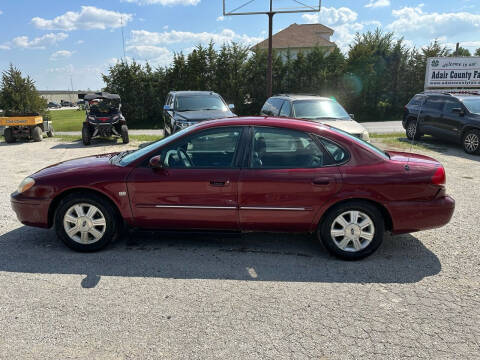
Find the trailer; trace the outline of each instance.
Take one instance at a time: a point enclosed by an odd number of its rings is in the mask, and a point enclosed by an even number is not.
[[[0,126],[5,126],[3,135],[7,143],[12,143],[19,139],[32,139],[36,142],[42,141],[44,132],[49,137],[54,136],[54,131],[52,123],[49,119],[45,119],[41,116],[36,115],[32,116],[14,116],[0,117]]]

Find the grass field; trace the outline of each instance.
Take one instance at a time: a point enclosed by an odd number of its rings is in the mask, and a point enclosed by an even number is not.
[[[411,151],[426,149],[435,150],[439,150],[447,147],[439,141],[432,138],[431,136],[425,135],[419,140],[414,141],[413,143],[406,137],[405,133],[392,133],[378,134],[372,133],[374,134],[370,134],[371,142],[375,145],[383,144],[382,148],[396,148],[408,151],[413,150]]]
[[[81,110],[71,109],[66,110],[60,110],[50,111],[50,116],[53,123],[54,130],[58,132],[61,131],[81,131],[82,127],[82,123],[85,119],[85,112]]]
[[[129,135],[129,139],[132,141],[143,142],[151,142],[159,140],[163,137],[162,136],[148,135]],[[81,136],[79,135],[55,135],[55,139],[56,138],[62,141],[69,142],[81,141]],[[117,143],[121,143],[121,139],[117,139]]]

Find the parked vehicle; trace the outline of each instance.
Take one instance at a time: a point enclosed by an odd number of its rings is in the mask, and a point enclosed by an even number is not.
[[[49,102],[47,106],[50,109],[54,109],[61,108],[61,105],[57,103],[53,102]]]
[[[261,110],[261,115],[266,116],[270,116],[303,119],[314,121],[332,126],[347,132],[366,141],[370,141],[368,131],[360,124],[354,120],[353,114],[348,114],[342,106],[335,99],[316,96],[288,94],[281,94],[268,98]]]
[[[390,151],[385,152],[343,131],[313,122],[273,118],[236,118],[199,123],[141,149],[81,158],[60,163],[46,168],[24,179],[11,197],[12,206],[22,224],[45,228],[55,227],[57,235],[71,248],[80,251],[95,251],[104,247],[121,232],[123,223],[134,228],[296,232],[315,232],[330,252],[343,259],[360,259],[373,253],[383,241],[384,230],[398,234],[439,227],[448,223],[454,211],[454,200],[445,194],[445,170],[437,160],[421,155]]]
[[[51,121],[47,116],[45,118],[38,114],[28,114],[28,115],[0,117],[0,126],[4,126],[3,135],[7,143],[13,143],[20,139],[34,140],[36,142],[42,141],[44,133],[49,137],[54,136],[54,129]]]
[[[409,139],[419,139],[425,134],[431,135],[437,138],[461,143],[466,153],[473,154],[480,154],[480,95],[474,94],[435,93],[434,92],[416,94],[405,107],[402,124]]]
[[[69,101],[61,100],[61,106],[64,107],[73,107],[76,105],[73,102]]]
[[[84,145],[88,145],[91,143],[91,139],[97,137],[121,137],[124,144],[129,142],[128,128],[124,117],[121,112],[121,99],[119,95],[115,94],[110,94],[102,91],[101,93],[89,94],[84,97],[86,112],[86,119],[83,124],[82,131],[82,140]]]
[[[215,119],[235,117],[237,115],[230,111],[234,109],[234,104],[227,105],[223,98],[219,94],[208,91],[173,91],[168,94],[165,103],[163,116],[165,137],[178,131],[201,121]]]

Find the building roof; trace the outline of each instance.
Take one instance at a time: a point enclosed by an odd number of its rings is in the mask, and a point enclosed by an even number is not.
[[[303,24],[299,25],[295,23],[285,29],[273,35],[272,40],[274,50],[275,49],[298,48],[311,48],[316,46],[331,47],[336,47],[335,43],[328,40],[321,36],[321,34],[328,34],[329,36],[333,35],[334,30],[321,24]],[[268,48],[268,39],[267,39],[257,44],[252,48],[260,47],[258,48]]]

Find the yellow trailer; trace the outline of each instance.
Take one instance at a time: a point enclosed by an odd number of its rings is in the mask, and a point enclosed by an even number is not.
[[[37,142],[43,140],[43,132],[49,137],[53,137],[54,133],[53,127],[50,120],[46,119],[46,120],[41,116],[35,115],[37,116],[16,116],[0,117],[0,126],[5,126],[4,133],[5,141],[8,143],[12,143],[21,138],[28,139],[32,139]]]

